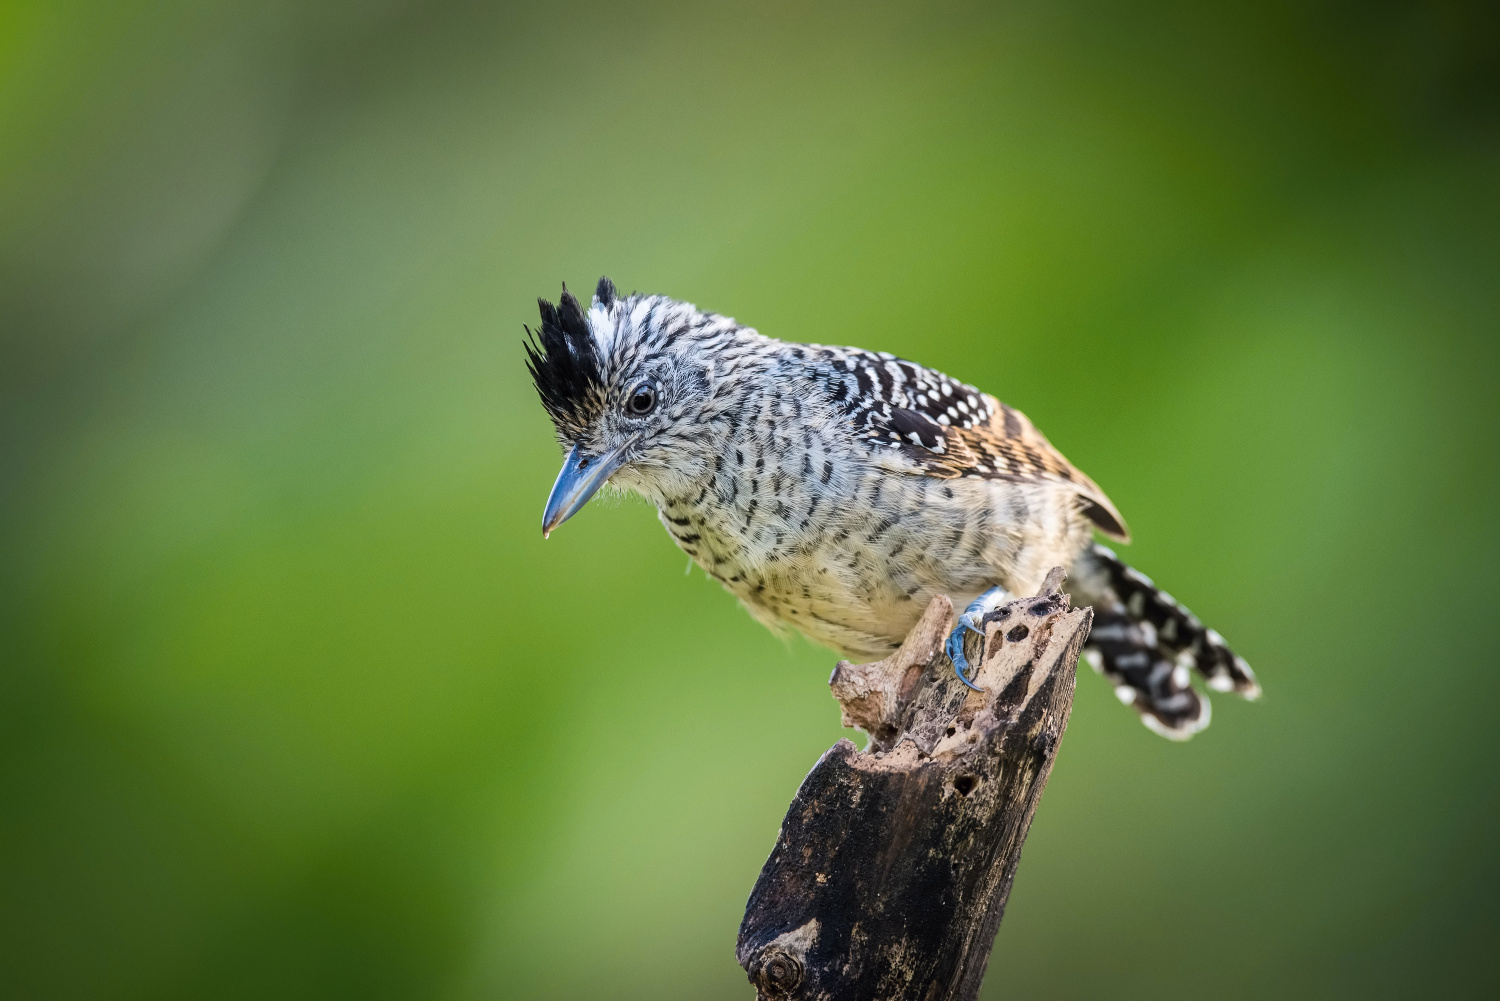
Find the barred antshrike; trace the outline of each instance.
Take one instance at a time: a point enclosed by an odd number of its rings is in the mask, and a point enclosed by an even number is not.
[[[1096,609],[1085,655],[1154,731],[1176,740],[1190,736],[1209,722],[1209,704],[1189,681],[1195,669],[1212,689],[1255,698],[1260,690],[1248,665],[1186,609],[1092,538],[1094,531],[1128,542],[1126,524],[1103,491],[1063,457],[1021,412],[941,373],[883,353],[780,341],[665,296],[619,294],[605,277],[587,310],[564,288],[558,307],[540,299],[541,326],[526,346],[530,373],[568,457],[544,509],[544,535],[578,511],[606,481],[649,498],[678,546],[771,628],[790,626],[848,656],[880,657],[897,648],[932,596],[941,592],[966,609],[947,647],[959,677],[968,683],[964,641],[1001,602],[1036,592],[1051,566],[1064,566],[1072,599]]]

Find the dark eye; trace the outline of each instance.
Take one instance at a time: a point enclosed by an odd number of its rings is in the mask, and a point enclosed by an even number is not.
[[[635,388],[631,393],[626,404],[627,409],[632,415],[643,416],[650,413],[655,407],[657,403],[657,392],[654,386],[649,383],[643,383]]]

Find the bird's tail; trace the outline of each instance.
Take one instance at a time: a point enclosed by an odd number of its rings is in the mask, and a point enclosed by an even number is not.
[[[1093,627],[1083,654],[1090,664],[1113,683],[1120,699],[1135,708],[1148,728],[1169,739],[1184,740],[1209,724],[1210,702],[1191,686],[1191,675],[1196,669],[1210,690],[1236,693],[1253,701],[1261,690],[1248,664],[1231,650],[1217,632],[1204,626],[1191,612],[1104,546],[1093,543],[1076,561],[1067,586],[1076,603],[1094,606]]]

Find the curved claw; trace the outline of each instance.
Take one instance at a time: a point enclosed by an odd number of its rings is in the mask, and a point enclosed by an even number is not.
[[[976,692],[983,692],[981,688],[971,683],[968,677],[971,669],[964,653],[964,635],[966,631],[972,631],[983,635],[976,616],[971,612],[966,612],[958,618],[958,623],[946,641],[946,652],[953,665],[957,677],[964,685]]]

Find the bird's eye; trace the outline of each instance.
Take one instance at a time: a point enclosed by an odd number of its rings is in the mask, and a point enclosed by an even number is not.
[[[643,383],[635,388],[631,393],[626,404],[628,410],[632,415],[643,416],[650,413],[655,407],[657,403],[657,393],[655,387],[648,383]]]

